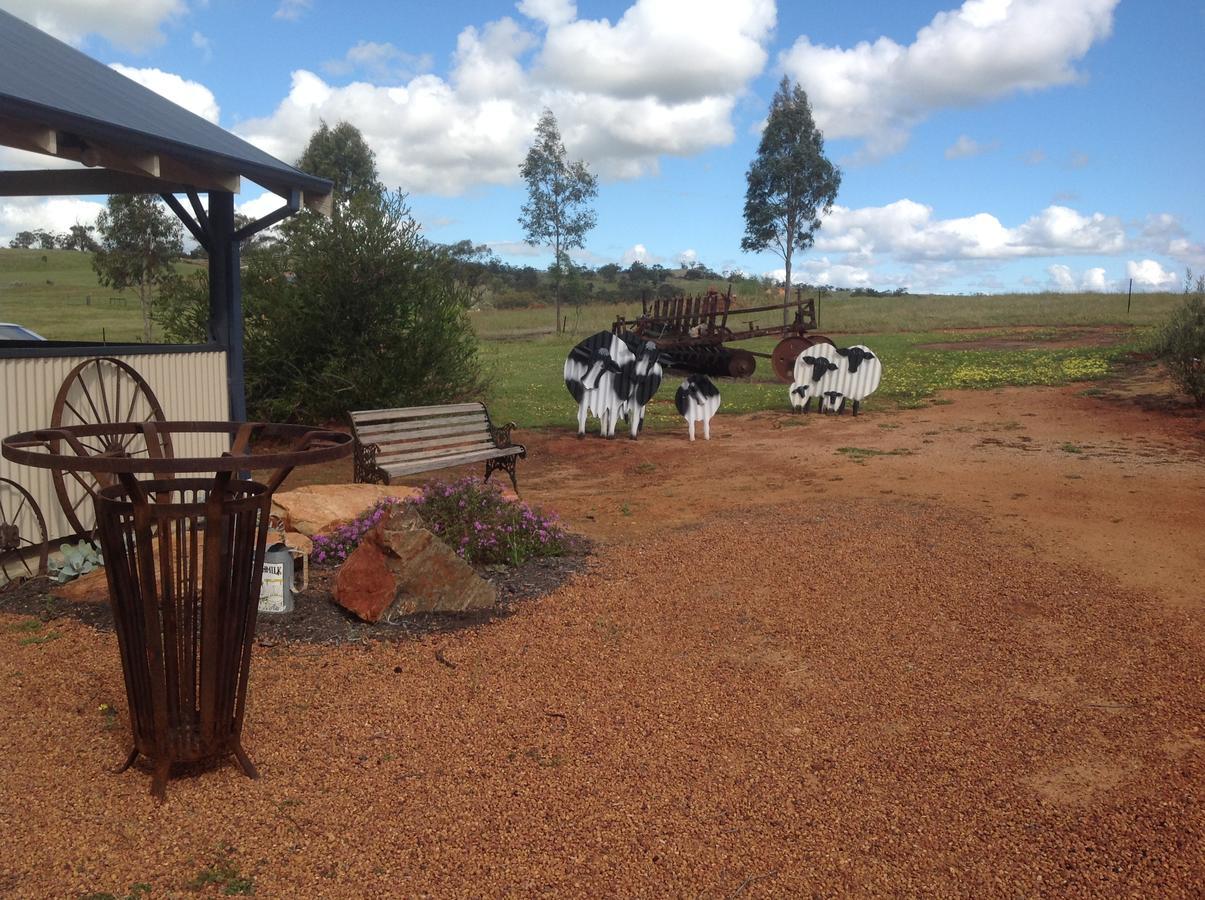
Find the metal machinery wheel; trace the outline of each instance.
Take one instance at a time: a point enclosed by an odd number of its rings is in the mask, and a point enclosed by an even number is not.
[[[59,390],[53,407],[51,427],[153,422],[162,423],[166,418],[155,394],[141,375],[126,363],[114,358],[100,357],[82,362],[69,373]],[[94,496],[100,489],[114,483],[113,475],[52,469],[52,478],[63,513],[77,533],[90,534],[95,528]],[[148,446],[145,434],[127,433],[102,434],[84,441],[86,449],[95,456],[124,458],[128,457],[173,456],[170,434],[163,432],[155,446]],[[53,452],[61,452],[60,441],[54,440],[51,448]]]
[[[48,532],[41,510],[30,492],[12,479],[0,478],[0,573],[5,583],[46,574],[48,559]]]
[[[783,339],[775,347],[771,355],[772,367],[779,381],[789,384],[793,381],[795,362],[800,354],[811,347],[821,343],[834,344],[832,340],[826,336],[817,334],[809,334],[802,336],[791,336]]]

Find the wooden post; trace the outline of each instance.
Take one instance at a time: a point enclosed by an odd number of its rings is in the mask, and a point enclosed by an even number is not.
[[[234,195],[230,192],[210,191],[208,212],[211,246],[209,255],[210,304],[210,338],[227,352],[227,382],[229,402],[229,415],[232,421],[245,421],[246,417],[240,265],[240,246],[235,238],[234,207]]]
[[[1133,281],[1132,277],[1129,281],[1129,290],[1127,300],[1127,315],[1129,315],[1131,307],[1132,295],[1132,289]]]

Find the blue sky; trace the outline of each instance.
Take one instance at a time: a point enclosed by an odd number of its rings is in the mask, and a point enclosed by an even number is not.
[[[321,118],[357,124],[376,151],[384,182],[409,193],[412,208],[431,240],[487,243],[510,262],[546,265],[548,251],[524,245],[517,217],[524,193],[517,172],[541,108],[554,109],[571,156],[583,158],[600,177],[598,223],[579,259],[588,263],[642,261],[674,265],[684,258],[759,274],[782,270],[780,258],[740,252],[744,178],[772,92],[784,73],[802,83],[845,180],[814,247],[795,257],[795,277],[809,282],[941,292],[1125,289],[1179,289],[1186,266],[1205,271],[1202,167],[1205,4],[1196,0],[985,0],[877,3],[672,0],[397,3],[318,0],[128,0],[119,5],[80,0],[0,0],[6,8],[291,162]],[[0,202],[0,239],[37,223],[59,229],[95,214],[94,200]],[[251,213],[275,205],[249,185],[240,200]]]

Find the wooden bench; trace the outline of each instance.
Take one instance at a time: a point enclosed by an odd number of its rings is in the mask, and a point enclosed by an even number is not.
[[[525,446],[511,443],[510,432],[516,426],[513,422],[501,427],[494,427],[484,404],[475,402],[458,404],[349,412],[354,440],[354,481],[389,484],[393,478],[484,461],[486,481],[497,468],[507,472],[517,493],[516,461],[526,456]]]

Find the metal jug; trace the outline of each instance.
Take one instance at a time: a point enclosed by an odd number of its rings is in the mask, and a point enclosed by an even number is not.
[[[265,553],[258,609],[259,613],[280,614],[291,613],[295,607],[294,593],[308,588],[308,557],[302,552],[289,547],[282,541],[269,546]],[[294,557],[301,557],[302,582],[299,586],[295,582],[296,567]]]

